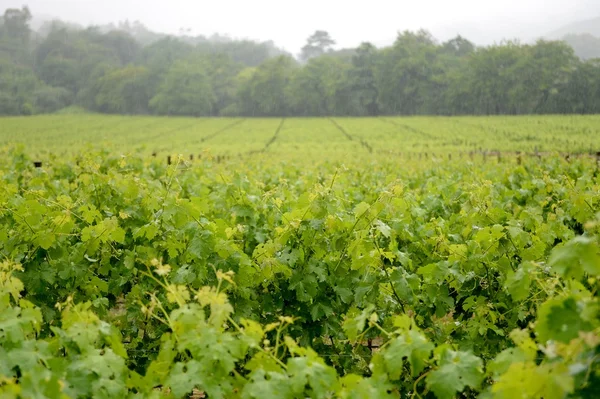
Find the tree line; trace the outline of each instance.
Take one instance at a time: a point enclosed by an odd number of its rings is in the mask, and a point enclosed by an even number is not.
[[[381,49],[365,42],[355,49],[333,51],[335,42],[326,31],[318,31],[309,37],[298,59],[274,47],[272,42],[263,43],[233,40],[194,40],[170,36],[152,36],[152,40],[140,40],[127,29],[104,30],[93,27],[82,29],[57,21],[46,27],[43,35],[30,29],[31,13],[25,8],[6,10],[0,22],[0,115],[25,115],[54,112],[71,106],[102,113],[204,116],[364,116],[387,115],[467,115],[558,113],[600,113],[600,59],[583,60],[576,56],[572,47],[561,41],[539,41],[532,45],[509,41],[480,48],[461,36],[445,42],[438,42],[425,30],[400,32],[393,45]],[[148,38],[148,31],[140,30]]]

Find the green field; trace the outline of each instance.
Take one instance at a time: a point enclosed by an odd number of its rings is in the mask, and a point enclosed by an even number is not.
[[[191,119],[82,115],[0,119],[0,397],[13,398],[299,398],[455,398],[540,399],[600,397],[600,173],[595,153],[600,147],[600,116],[325,119]],[[565,155],[592,151],[594,156]],[[500,150],[502,157],[482,155]]]
[[[290,118],[280,119],[184,118],[136,117],[95,115],[52,115],[23,118],[2,118],[0,125],[0,145],[23,143],[31,155],[77,153],[91,146],[123,152],[136,151],[181,154],[187,155],[208,152],[214,155],[243,155],[259,151],[286,156],[296,155],[322,157],[372,153],[380,154],[449,153],[495,151],[552,152],[556,151],[576,153],[594,151],[600,140],[600,116],[530,116],[508,117],[420,117],[400,118],[396,117],[315,119]]]

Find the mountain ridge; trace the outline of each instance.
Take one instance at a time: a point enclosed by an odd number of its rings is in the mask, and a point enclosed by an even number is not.
[[[589,34],[596,37],[600,38],[600,15],[594,18],[572,22],[546,34],[545,37],[551,39],[561,39],[568,35],[576,35]]]

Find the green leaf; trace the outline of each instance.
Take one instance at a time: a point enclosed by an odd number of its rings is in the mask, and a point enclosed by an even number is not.
[[[567,394],[574,392],[574,380],[565,364],[558,363],[556,365],[544,364],[537,366],[532,362],[515,362],[509,366],[505,373],[498,377],[491,389],[494,398],[499,399],[527,398],[560,399],[571,397]]]
[[[375,220],[374,224],[376,228],[381,234],[387,238],[391,237],[391,233],[392,229],[386,224],[380,220]]]
[[[38,236],[37,240],[36,240],[38,245],[42,248],[46,250],[48,250],[54,244],[56,240],[56,235],[51,232],[44,232]]]
[[[396,293],[397,293],[401,300],[409,304],[413,304],[418,299],[417,295],[419,291],[421,281],[417,275],[409,273],[401,267],[397,267],[392,272],[390,276],[391,283],[392,283]]]
[[[181,362],[176,363],[172,369],[166,382],[166,386],[170,387],[175,397],[180,398],[187,394],[191,393],[193,389],[199,387],[203,382],[202,378],[204,371],[200,362],[193,360],[191,360],[185,363]]]
[[[566,343],[579,336],[579,331],[592,331],[593,325],[588,321],[583,319],[583,305],[578,303],[574,297],[570,296],[561,298],[553,298],[548,300],[539,308],[535,328],[538,338],[541,343],[545,343],[550,340],[554,340]]]
[[[355,343],[359,335],[361,334],[365,327],[365,324],[369,317],[373,312],[375,308],[373,305],[370,305],[361,311],[355,308],[351,309],[347,314],[342,326],[346,335],[352,343]]]
[[[160,350],[156,359],[151,362],[146,372],[143,383],[151,387],[162,385],[168,376],[174,360],[177,354],[174,348],[174,342],[170,334],[168,333],[163,335]]]
[[[453,351],[447,348],[443,348],[438,364],[438,368],[430,373],[426,378],[426,386],[440,399],[450,399],[455,397],[456,393],[462,392],[465,387],[477,388],[481,383],[484,377],[483,368],[483,362],[479,357],[467,352],[457,351]]]
[[[307,357],[298,357],[287,360],[288,372],[299,385],[303,386],[308,384],[319,398],[323,398],[328,397],[328,392],[331,391],[333,386],[337,379],[337,375],[334,368],[325,365],[321,360],[314,360]]]
[[[491,361],[487,365],[487,372],[497,377],[505,373],[513,363],[524,362],[528,360],[527,355],[519,348],[508,348],[501,352]]]
[[[415,376],[423,371],[428,361],[435,346],[430,342],[421,334],[414,330],[410,330],[391,340],[383,353],[383,357],[389,374],[391,379],[395,380],[399,379],[402,373],[404,358],[410,363],[412,375]]]
[[[300,394],[302,394],[304,386],[295,387],[290,384],[290,379],[284,374],[273,372],[266,373],[265,370],[260,369],[253,373],[252,373],[250,382],[244,386],[242,398],[267,399],[293,399],[305,396]]]
[[[527,298],[530,294],[531,274],[535,269],[535,265],[530,262],[525,262],[520,265],[516,272],[510,271],[504,285],[506,289],[515,301],[521,301]]]
[[[600,249],[595,238],[583,236],[579,236],[560,247],[555,248],[552,252],[548,264],[559,274],[565,278],[573,278],[579,280],[583,278],[584,272],[594,276],[600,276]]]
[[[358,218],[365,214],[369,209],[371,205],[365,202],[361,202],[356,206],[355,207],[353,211],[356,218]]]

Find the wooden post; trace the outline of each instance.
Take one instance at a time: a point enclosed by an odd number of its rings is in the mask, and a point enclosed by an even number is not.
[[[189,159],[191,161],[195,160],[194,159],[194,155],[192,154],[190,154]]]
[[[171,159],[171,155],[168,155],[167,158],[167,165],[171,165],[172,161]]]

